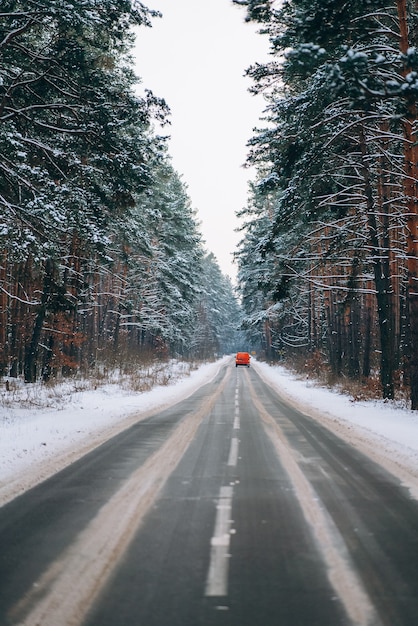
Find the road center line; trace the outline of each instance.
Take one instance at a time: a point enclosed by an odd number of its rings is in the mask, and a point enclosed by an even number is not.
[[[235,437],[231,439],[231,444],[228,461],[228,466],[234,466],[234,468],[237,464],[238,458],[238,454],[239,440]]]
[[[226,596],[228,592],[229,550],[230,540],[231,510],[232,506],[233,486],[221,486],[220,491],[215,522],[214,533],[211,540],[211,550],[210,561],[206,583],[205,596]]]

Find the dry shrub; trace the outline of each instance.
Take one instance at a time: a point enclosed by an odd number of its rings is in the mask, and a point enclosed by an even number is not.
[[[331,372],[323,354],[318,350],[315,351],[307,355],[294,355],[281,361],[282,364],[297,375],[306,378],[312,378],[323,384],[328,384],[331,376]]]
[[[378,376],[375,374],[367,378],[363,378],[362,380],[345,379],[341,379],[339,386],[342,393],[349,395],[352,401],[355,402],[368,400],[379,399],[382,397],[382,387]]]
[[[357,380],[348,377],[343,374],[339,375],[332,371],[321,352],[317,350],[304,357],[297,357],[283,363],[288,369],[297,374],[310,379],[320,385],[324,385],[341,393],[350,396],[351,400],[355,402],[366,400],[382,399],[382,389],[378,371],[373,372],[371,376],[366,378],[362,378]],[[402,390],[400,382],[395,376],[395,386],[397,398],[402,399],[405,395]]]
[[[305,373],[312,374],[316,377],[321,379],[328,371],[328,367],[325,363],[323,356],[319,350],[316,350],[311,353],[307,359],[305,359],[304,368]]]

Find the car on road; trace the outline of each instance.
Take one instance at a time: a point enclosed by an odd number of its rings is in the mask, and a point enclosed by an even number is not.
[[[235,365],[236,367],[241,366],[245,366],[250,367],[250,361],[251,357],[249,353],[247,352],[237,352],[235,361]]]

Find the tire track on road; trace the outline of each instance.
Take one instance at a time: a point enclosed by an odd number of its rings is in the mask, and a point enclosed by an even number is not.
[[[343,604],[350,619],[355,626],[377,626],[381,624],[374,607],[359,578],[356,573],[343,538],[335,524],[323,505],[318,495],[298,464],[295,455],[284,433],[274,418],[265,408],[258,398],[247,371],[246,373],[247,383],[252,401],[259,413],[266,432],[275,447],[280,460],[295,490],[295,494],[302,509],[304,517],[311,527],[318,546],[327,566],[329,581]]]

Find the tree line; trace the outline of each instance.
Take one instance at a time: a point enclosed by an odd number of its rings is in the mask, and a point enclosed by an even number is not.
[[[304,358],[311,368],[328,369],[335,376],[371,382],[377,374],[382,397],[392,399],[401,390],[409,394],[412,409],[418,410],[418,159],[417,120],[418,70],[418,7],[414,0],[355,0],[343,3],[327,0],[286,0],[282,3],[233,0],[246,7],[247,19],[259,22],[261,33],[269,37],[272,60],[249,67],[254,93],[263,94],[266,101],[265,117],[249,142],[248,163],[258,169],[256,179],[252,182],[247,206],[239,213],[243,219],[242,236],[238,251],[239,279],[248,335],[261,344],[268,358]]]
[[[205,252],[195,212],[192,208],[185,184],[172,166],[165,139],[153,127],[168,123],[169,109],[164,100],[147,91],[139,97],[131,52],[134,26],[149,26],[158,13],[138,2],[106,0],[96,4],[85,0],[3,1],[0,10],[0,375],[23,376],[27,383],[81,370],[87,372],[104,360],[122,367],[144,356],[206,358],[235,348],[239,311],[230,280],[222,275],[214,256]]]

